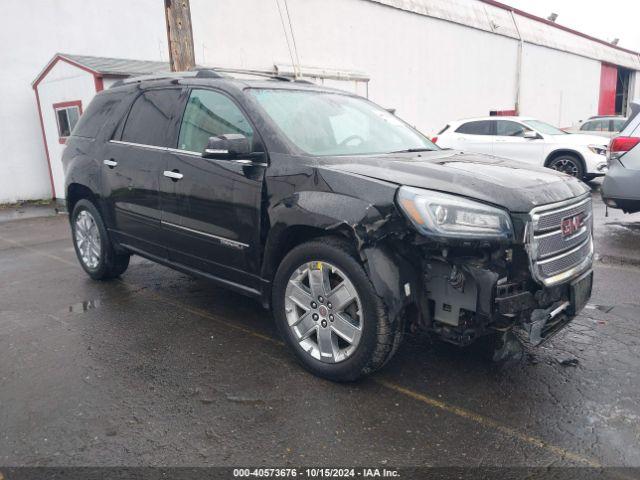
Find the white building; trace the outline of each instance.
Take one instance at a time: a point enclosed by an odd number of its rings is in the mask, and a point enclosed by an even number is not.
[[[293,64],[316,81],[352,90],[388,107],[429,135],[454,118],[486,115],[493,111],[519,111],[563,127],[598,113],[624,112],[629,99],[640,95],[640,55],[489,0],[190,0],[196,57],[200,65],[253,69],[291,73]],[[27,0],[13,3],[8,8],[12,20],[0,34],[0,40],[14,48],[0,50],[0,58],[10,73],[0,80],[0,94],[5,107],[0,115],[0,146],[4,153],[5,175],[0,176],[0,202],[52,197],[52,183],[45,151],[32,83],[56,53],[167,61],[164,1],[148,0],[99,2],[95,0]],[[39,84],[56,90],[55,98],[40,99],[41,107],[56,122],[54,103],[73,119],[73,103],[79,99],[84,106],[92,94],[89,81],[70,80],[80,73],[72,69],[47,74]],[[60,141],[51,123],[43,128],[49,141],[59,142],[54,154],[50,152],[51,172],[58,172]],[[56,189],[56,197],[64,195]]]

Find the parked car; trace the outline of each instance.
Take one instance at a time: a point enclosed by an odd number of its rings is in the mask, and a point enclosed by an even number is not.
[[[626,118],[622,116],[592,116],[587,121],[581,122],[576,126],[563,130],[569,133],[576,133],[601,136],[603,137],[612,138],[618,135],[622,127],[626,121]]]
[[[626,213],[634,213],[640,211],[640,146],[640,99],[631,103],[631,115],[621,131],[619,136],[612,139],[608,151],[609,170],[603,182],[601,193],[603,200],[609,207],[621,209]]]
[[[211,69],[195,73],[128,80],[96,95],[67,141],[63,159],[72,237],[80,264],[89,276],[100,281],[122,275],[133,253],[164,265],[206,279],[256,299],[272,310],[281,335],[304,366],[318,375],[338,381],[352,380],[382,367],[396,352],[406,328],[422,328],[461,347],[487,335],[507,341],[516,329],[533,344],[539,344],[568,323],[586,303],[591,291],[593,250],[590,190],[580,181],[554,171],[494,157],[442,150],[394,115],[361,97],[303,82],[278,79],[238,80]]]
[[[433,140],[441,147],[459,150],[466,152],[483,153],[517,160],[554,169],[587,181],[604,174],[607,166],[605,156],[608,139],[600,136],[576,134],[570,135],[553,126],[530,117],[508,117],[504,116],[468,119],[451,122],[443,128]]]

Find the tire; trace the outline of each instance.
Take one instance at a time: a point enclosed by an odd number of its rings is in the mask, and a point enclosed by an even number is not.
[[[581,180],[585,180],[585,168],[581,159],[574,155],[567,154],[563,154],[554,158],[547,163],[547,167],[570,175]]]
[[[326,238],[303,244],[293,249],[281,262],[275,276],[273,288],[273,304],[274,315],[279,332],[302,365],[313,374],[333,381],[344,382],[356,380],[382,367],[395,353],[401,338],[401,321],[391,326],[383,301],[376,293],[364,269],[348,244],[338,239]],[[312,275],[326,279],[321,290],[328,293],[324,299],[313,294],[309,281]],[[343,299],[349,297],[345,292],[355,293],[354,299],[345,307],[330,304],[332,300],[339,301],[338,289]],[[344,320],[349,320],[350,327],[345,328]],[[348,332],[342,337],[337,331]],[[327,349],[327,335],[331,348]],[[308,318],[315,313],[317,319]],[[316,307],[306,302],[312,300]],[[335,324],[331,313],[335,312]]]
[[[70,218],[73,244],[79,262],[87,274],[94,280],[106,280],[116,278],[126,271],[129,264],[130,255],[116,252],[108,234],[101,215],[93,203],[86,199],[81,199],[75,204]]]

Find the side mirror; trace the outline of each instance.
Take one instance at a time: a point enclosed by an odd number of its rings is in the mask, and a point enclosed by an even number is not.
[[[251,146],[249,141],[243,134],[225,134],[209,138],[207,145],[202,155],[203,158],[216,159],[234,159],[238,157],[250,154],[251,150]]]
[[[523,137],[526,139],[534,140],[535,139],[539,139],[543,138],[536,132],[531,130],[525,131]]]

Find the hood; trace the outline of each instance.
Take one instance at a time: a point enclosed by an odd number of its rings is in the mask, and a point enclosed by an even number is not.
[[[609,143],[610,139],[606,137],[602,136],[582,134],[577,133],[573,134],[563,135],[549,136],[556,141],[553,143],[558,143],[565,144],[586,146],[591,145],[606,145]]]
[[[454,151],[435,151],[409,154],[400,154],[396,156],[333,158],[323,168],[348,172],[398,184],[455,194],[500,206],[512,212],[528,212],[536,206],[563,201],[589,192],[589,187],[571,176],[545,168],[532,166],[521,162],[480,154],[466,154]]]

